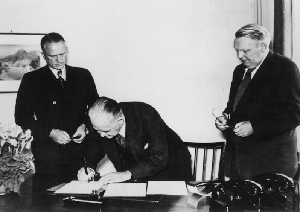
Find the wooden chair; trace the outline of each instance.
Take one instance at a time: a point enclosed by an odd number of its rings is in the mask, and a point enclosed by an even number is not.
[[[192,158],[191,163],[192,169],[192,173],[195,181],[206,181],[218,179],[223,180],[224,178],[223,165],[222,161],[225,142],[207,143],[197,143],[185,142],[185,143],[189,150],[191,154]]]

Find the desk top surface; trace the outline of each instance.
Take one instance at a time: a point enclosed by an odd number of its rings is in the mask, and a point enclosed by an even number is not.
[[[208,199],[194,194],[190,194],[187,196],[163,196],[158,203],[125,199],[105,199],[101,205],[86,203],[65,204],[63,200],[66,196],[56,195],[52,195],[44,191],[33,191],[32,186],[32,176],[26,179],[21,185],[18,193],[13,193],[0,196],[0,212],[55,212],[82,211],[99,211],[103,212],[107,211],[111,212],[118,211],[137,212],[158,211],[156,212],[165,211],[191,212],[202,211],[209,211]]]
[[[199,195],[190,193],[186,196],[179,196],[163,195],[159,202],[138,201],[137,199],[121,199],[111,198],[105,199],[101,205],[88,203],[65,204],[63,200],[66,196],[58,195],[54,195],[45,191],[33,191],[33,183],[32,176],[29,176],[21,185],[18,193],[13,193],[0,196],[0,211],[5,212],[72,212],[83,211],[88,212],[92,211],[103,212],[151,212],[149,211],[163,212],[167,211],[172,212],[209,212],[226,211],[226,208],[219,209],[211,208],[209,205],[209,197],[203,197]],[[296,206],[297,210],[281,210],[260,210],[263,211],[300,211]],[[227,211],[237,211],[231,209]]]

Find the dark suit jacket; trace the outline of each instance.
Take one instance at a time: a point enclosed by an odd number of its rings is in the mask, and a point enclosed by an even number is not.
[[[177,134],[167,126],[155,109],[149,105],[139,102],[122,102],[120,105],[125,116],[126,128],[125,136],[126,140],[126,144],[133,156],[135,161],[128,170],[131,172],[133,179],[170,180],[191,180],[191,156],[186,146]],[[118,155],[118,149],[114,137],[113,139],[101,138],[99,135],[98,147],[90,147],[91,151],[103,148],[105,152],[116,167],[117,171],[122,171],[122,169]],[[103,155],[100,153],[94,152],[89,156],[94,158],[94,163],[99,161]]]
[[[296,159],[297,146],[296,133],[295,128],[300,124],[300,77],[298,68],[292,61],[287,58],[270,51],[265,60],[257,71],[239,102],[234,112],[232,111],[234,99],[238,88],[242,80],[245,67],[243,64],[237,66],[233,74],[233,79],[231,85],[229,100],[227,107],[224,112],[231,114],[232,123],[238,123],[244,121],[250,121],[254,131],[252,135],[244,138],[236,136],[229,130],[225,154],[226,164],[230,164],[231,157],[235,155],[236,159],[236,163],[239,174],[242,178],[249,178],[258,174],[268,172],[276,172],[285,174],[293,178],[297,168],[297,157]]]
[[[66,131],[71,137],[80,125],[86,120],[86,115],[87,107],[93,103],[98,97],[96,87],[93,79],[89,71],[85,69],[73,67],[66,65],[66,74],[65,91],[64,93],[57,79],[50,70],[48,66],[43,67],[37,70],[25,74],[21,82],[17,96],[15,111],[15,120],[18,125],[25,129],[31,129],[34,139],[32,146],[32,150],[34,154],[37,171],[50,172],[57,172],[56,167],[68,166],[74,158],[79,157],[75,155],[80,149],[80,145],[74,142],[64,145],[59,145],[49,138],[50,133],[52,129],[58,129]],[[77,175],[73,173],[75,177]]]

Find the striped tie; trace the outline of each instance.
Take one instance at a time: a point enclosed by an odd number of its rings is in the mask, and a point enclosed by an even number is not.
[[[124,148],[125,148],[125,137],[121,136],[123,135],[118,134],[116,137],[116,142],[121,146]]]
[[[64,82],[65,82],[63,78],[62,77],[62,72],[60,69],[58,72],[58,78],[60,82],[61,86],[63,90],[65,89]]]
[[[244,77],[244,78],[241,83],[236,94],[236,95],[233,107],[233,111],[235,111],[237,105],[244,93],[244,92],[249,84],[251,80],[251,73],[253,70],[248,69]]]

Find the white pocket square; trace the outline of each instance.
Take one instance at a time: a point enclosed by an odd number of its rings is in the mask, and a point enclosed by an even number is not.
[[[148,143],[146,143],[146,146],[145,144],[144,149],[147,149],[148,147]]]

